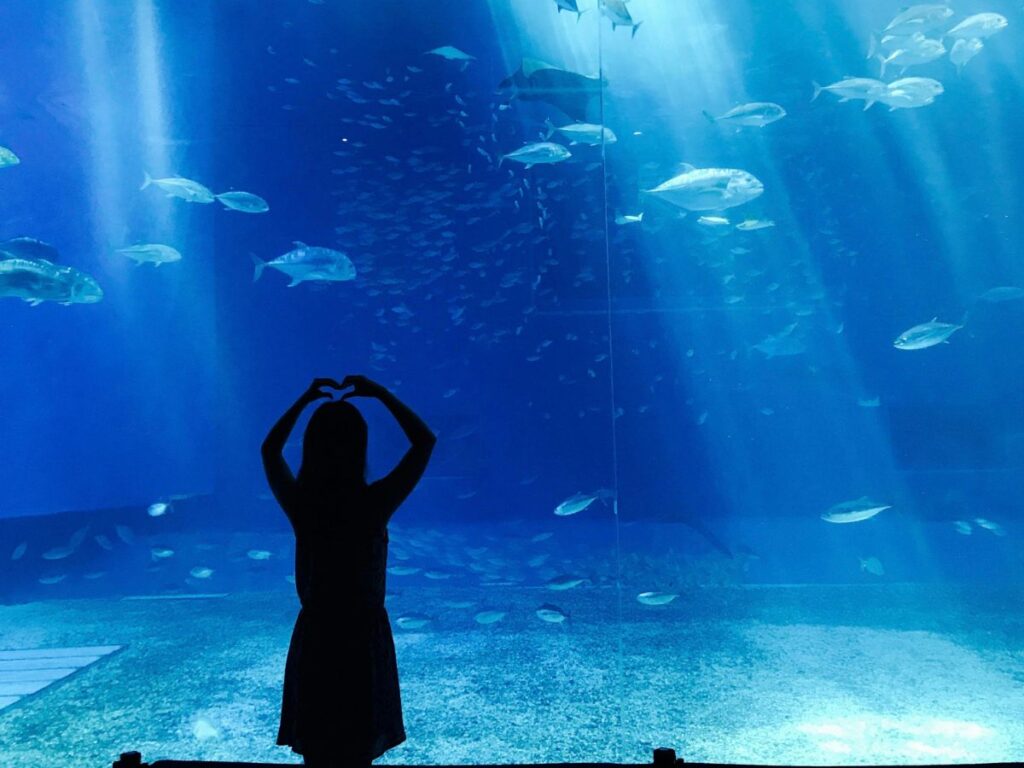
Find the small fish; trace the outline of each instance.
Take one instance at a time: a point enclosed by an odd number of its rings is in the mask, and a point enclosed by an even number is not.
[[[139,265],[143,263],[152,263],[158,267],[162,264],[180,261],[182,257],[181,253],[174,248],[163,244],[141,244],[115,250],[115,252],[121,254],[134,261]]]
[[[868,78],[845,78],[841,81],[825,86],[820,86],[816,81],[812,83],[814,89],[811,101],[815,101],[823,91],[831,93],[839,97],[840,103],[844,103],[851,100],[861,100],[865,101],[864,111],[868,109],[887,91],[887,84],[879,80]]]
[[[572,576],[564,575],[566,576],[557,576],[546,582],[547,589],[557,591],[563,591],[571,589],[589,581],[589,578]]]
[[[203,566],[197,566],[190,569],[190,574],[193,578],[200,579],[207,579],[211,577],[214,572],[211,568]]]
[[[399,576],[412,575],[417,573],[421,570],[419,567],[407,566],[390,566],[386,569],[389,574]]]
[[[766,102],[753,102],[737,106],[717,117],[705,110],[701,113],[711,122],[723,122],[736,125],[760,128],[782,119],[787,114],[784,108],[776,103]]]
[[[16,154],[8,148],[0,145],[0,168],[11,167],[20,164],[20,160]]]
[[[949,336],[965,326],[955,324],[938,322],[936,317],[932,321],[914,326],[901,334],[892,342],[895,348],[903,350],[916,350],[928,348],[943,343],[948,343]]]
[[[422,614],[412,613],[400,616],[396,618],[396,623],[400,628],[413,630],[417,629],[421,629],[427,626],[432,622],[432,618]]]
[[[52,575],[41,577],[37,580],[41,584],[48,585],[52,585],[58,583],[62,581],[66,578],[66,574],[55,574],[57,575]]]
[[[476,57],[464,52],[459,49],[452,46],[442,46],[425,52],[426,55],[435,55],[447,60],[468,62],[475,60]]]
[[[539,542],[547,540],[553,536],[553,532],[548,531],[536,534],[531,538],[531,542]]]
[[[153,560],[160,560],[169,558],[174,555],[174,550],[167,548],[151,548],[151,556]]]
[[[424,572],[424,576],[429,579],[436,580],[446,580],[452,578],[453,574],[443,571],[429,570]]]
[[[737,229],[743,231],[755,231],[763,229],[770,228],[775,226],[775,221],[764,219],[747,219],[735,225]]]
[[[269,210],[269,205],[263,198],[251,193],[243,191],[231,191],[216,195],[216,199],[222,203],[226,209],[234,210],[247,213],[261,213]]]
[[[205,741],[218,738],[220,734],[219,730],[208,720],[204,718],[198,718],[193,725],[192,731],[194,738],[200,741]]]
[[[650,606],[658,606],[665,605],[672,602],[679,595],[674,593],[665,593],[653,591],[654,592],[643,592],[638,594],[636,599],[642,604]]]
[[[644,213],[642,212],[637,214],[616,214],[614,221],[618,226],[642,223]]]
[[[859,499],[840,503],[835,505],[821,515],[821,519],[827,522],[840,524],[857,522],[869,519],[892,506],[876,503],[864,496]]]
[[[182,177],[171,177],[159,179],[153,179],[147,171],[139,191],[144,190],[153,185],[167,193],[167,197],[177,197],[188,202],[205,204],[214,202],[215,197],[211,190],[198,182]]]
[[[507,612],[494,610],[489,610],[485,611],[481,611],[474,616],[474,620],[481,625],[490,625],[501,621],[507,614]]]
[[[42,558],[48,560],[60,560],[68,557],[76,551],[71,546],[62,546],[47,550],[42,554]]]
[[[1006,533],[1002,526],[992,521],[982,518],[975,518],[974,521],[978,526],[985,529],[998,536],[1005,536]]]
[[[305,281],[315,281],[334,282],[355,280],[356,270],[354,265],[347,255],[339,251],[325,247],[309,246],[297,240],[292,250],[270,261],[264,261],[252,254],[255,267],[254,282],[259,279],[264,269],[269,266],[282,272],[292,279],[287,287],[293,287]]]
[[[590,493],[583,493],[581,492],[574,494],[557,505],[553,513],[559,516],[569,516],[577,514],[588,508],[594,501],[600,498],[609,498],[613,495],[611,491],[604,490],[601,490]]]
[[[958,520],[953,522],[953,526],[957,533],[964,535],[972,535],[972,527],[969,522],[963,521]]]
[[[728,218],[717,216],[712,216],[702,215],[697,220],[697,224],[713,229],[731,228],[731,224]]]
[[[247,557],[252,560],[257,561],[264,561],[270,559],[272,554],[270,551],[253,549],[247,552]]]
[[[915,33],[928,31],[941,25],[954,15],[953,9],[943,4],[919,4],[905,8],[891,20],[883,32],[894,35],[910,35]]]
[[[549,623],[561,623],[565,621],[569,618],[569,614],[558,607],[554,605],[545,603],[536,610],[536,615],[542,620]]]
[[[24,556],[27,551],[28,547],[28,542],[20,542],[13,550],[10,556],[10,560],[15,561],[20,559]]]
[[[157,502],[150,505],[147,509],[147,514],[151,517],[161,517],[171,510],[171,504],[166,502]]]
[[[1024,289],[1014,286],[998,286],[990,289],[979,296],[979,300],[985,301],[991,303],[997,303],[1007,301],[1014,301],[1024,298]]]
[[[568,159],[572,156],[571,152],[562,145],[551,142],[536,142],[524,146],[514,151],[501,156],[499,164],[506,159],[524,164],[527,170],[537,164],[549,164],[561,162]]]
[[[859,558],[860,566],[861,570],[872,574],[876,576],[883,576],[885,572],[882,563],[874,556],[866,558]]]

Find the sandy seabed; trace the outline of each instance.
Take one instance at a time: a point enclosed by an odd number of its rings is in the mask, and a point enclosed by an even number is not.
[[[1024,756],[1024,589],[1007,587],[888,584],[872,586],[800,586],[701,588],[688,591],[666,606],[642,606],[627,589],[579,589],[566,592],[505,587],[408,589],[387,603],[392,621],[407,613],[427,614],[432,621],[414,632],[395,627],[408,741],[381,758],[380,763],[431,763],[596,761],[645,762],[654,746],[671,746],[689,761],[836,765],[1008,761]],[[59,600],[0,607],[0,649],[120,644],[124,649],[0,712],[0,763],[6,768],[40,768],[62,763],[87,768],[108,767],[121,751],[139,750],[148,762],[159,758],[299,762],[290,749],[274,746],[285,654],[298,601],[291,592],[262,592],[195,600]],[[570,614],[560,625],[541,621],[533,612],[543,603],[554,603]],[[508,611],[496,624],[478,625],[473,616],[484,609]],[[460,599],[474,603],[463,609],[445,605]]]

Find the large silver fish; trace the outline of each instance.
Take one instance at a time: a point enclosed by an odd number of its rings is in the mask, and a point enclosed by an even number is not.
[[[35,306],[44,301],[55,301],[65,305],[76,303],[91,304],[101,300],[104,293],[94,278],[71,267],[56,265],[44,259],[32,259],[13,258],[0,260],[0,297],[20,298]]]
[[[356,278],[356,269],[349,257],[339,251],[323,247],[309,246],[300,241],[296,241],[294,249],[268,262],[252,256],[255,265],[254,282],[259,279],[264,269],[269,266],[286,274],[293,280],[287,286],[292,287],[304,281],[348,281]]]
[[[689,170],[664,182],[658,186],[646,192],[678,207],[693,211],[717,211],[741,205],[760,196],[764,190],[763,184],[751,174],[743,170],[715,168],[696,169],[691,166]]]
[[[767,102],[754,102],[740,105],[733,108],[723,114],[716,117],[707,111],[703,111],[704,117],[713,122],[723,122],[737,125],[753,127],[761,127],[777,121],[785,117],[787,113],[783,107],[775,103]]]
[[[876,503],[865,497],[859,499],[840,503],[835,505],[820,516],[822,520],[836,524],[859,522],[869,519],[892,506]]]
[[[936,317],[932,321],[914,326],[898,336],[893,343],[894,348],[905,350],[916,350],[928,348],[943,343],[947,343],[950,336],[956,331],[965,326],[955,324],[938,322]]]
[[[215,197],[211,190],[200,183],[183,177],[170,177],[158,179],[153,178],[146,171],[140,190],[145,190],[151,185],[157,187],[166,193],[168,197],[176,197],[192,203],[210,203],[214,202]]]
[[[571,157],[571,152],[562,145],[551,142],[535,142],[500,157],[499,164],[506,159],[524,164],[527,169],[536,164],[550,164],[564,161]]]

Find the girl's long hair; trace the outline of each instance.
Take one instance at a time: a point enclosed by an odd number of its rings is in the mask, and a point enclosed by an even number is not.
[[[299,487],[321,499],[336,500],[355,495],[366,489],[366,477],[368,430],[367,423],[357,408],[345,401],[332,401],[323,404],[312,415],[304,433],[302,462],[296,479]]]

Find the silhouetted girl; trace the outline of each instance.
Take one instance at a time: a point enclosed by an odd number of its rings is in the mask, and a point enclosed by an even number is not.
[[[272,492],[293,525],[296,538],[296,587],[302,606],[294,627],[286,663],[282,710],[277,743],[303,755],[307,766],[363,766],[405,740],[396,658],[389,620],[384,605],[388,533],[386,526],[392,514],[412,490],[425,470],[436,438],[422,420],[385,388],[362,376],[347,376],[341,383],[319,377],[276,423],[262,445],[263,464]],[[390,410],[413,445],[389,475],[369,485],[365,479],[368,426],[358,410],[345,399],[357,397],[376,397]],[[354,387],[340,399],[321,405],[312,416],[304,434],[302,463],[297,478],[293,476],[281,452],[305,405],[332,395],[323,389]]]

